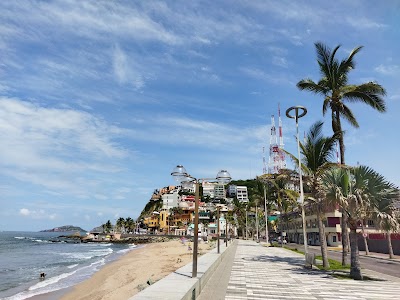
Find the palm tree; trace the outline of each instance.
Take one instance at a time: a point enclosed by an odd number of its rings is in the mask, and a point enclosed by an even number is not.
[[[383,199],[379,201],[378,205],[370,214],[375,221],[375,225],[386,233],[386,235],[388,246],[389,258],[393,260],[394,256],[393,249],[391,239],[391,232],[398,232],[400,227],[399,220],[400,222],[398,212],[394,206],[394,202],[399,200],[400,196],[399,189],[392,184],[385,181],[383,188],[379,190],[380,194]],[[369,183],[376,185],[376,182]]]
[[[134,228],[134,224],[135,226],[133,219],[129,217],[128,216],[125,220],[125,225],[124,223],[125,228],[129,231],[127,232],[131,232]]]
[[[317,83],[308,78],[300,80],[296,86],[301,90],[306,90],[324,97],[323,106],[323,114],[325,115],[329,106],[331,113],[333,133],[338,136],[340,149],[341,164],[345,165],[345,149],[341,122],[341,118],[345,119],[353,126],[358,129],[359,125],[353,113],[346,104],[356,102],[361,102],[370,106],[380,112],[386,112],[385,100],[381,97],[386,95],[385,89],[376,82],[369,82],[358,85],[352,85],[348,83],[348,76],[350,71],[355,68],[354,56],[362,49],[362,46],[354,48],[346,59],[339,61],[335,56],[341,45],[336,46],[333,51],[322,43],[318,42],[315,44],[317,55],[317,60],[320,70],[321,78]],[[346,265],[346,260],[348,244],[347,236],[346,217],[342,210],[342,238],[343,249],[342,264]]]
[[[242,229],[242,233],[243,239],[245,236],[246,218],[247,208],[247,203],[245,202],[240,202],[236,197],[233,201],[234,206],[233,210],[233,214],[235,221],[237,227]]]
[[[322,185],[322,177],[326,171],[334,165],[330,160],[333,157],[335,144],[337,138],[335,135],[331,137],[323,137],[322,130],[323,122],[319,121],[311,126],[304,143],[299,142],[303,159],[302,168],[303,171],[310,189],[310,196],[306,198],[316,211],[318,223],[320,242],[322,259],[324,268],[329,268],[326,237],[325,232],[325,227],[323,222],[323,218],[327,205],[324,191]],[[291,158],[298,164],[298,159],[292,154],[288,153]]]
[[[120,231],[120,232],[124,232],[125,230],[125,219],[121,217],[119,218],[118,219],[116,223],[116,229]]]
[[[338,168],[327,173],[324,177],[324,182],[328,198],[337,200],[348,218],[347,220],[350,230],[351,262],[350,276],[355,279],[362,280],[361,269],[359,259],[357,231],[358,225],[366,215],[375,215],[382,219],[389,217],[387,208],[389,203],[393,202],[397,195],[391,184],[387,182],[383,176],[370,168],[365,166],[359,166],[352,168]]]
[[[277,201],[276,198],[276,194],[273,183],[272,184],[273,176],[270,174],[265,174],[256,178],[257,182],[257,189],[260,196],[263,199],[262,204],[264,208],[264,218],[263,222],[261,222],[260,226],[265,226],[265,233],[266,243],[269,244],[269,240],[268,219],[268,212],[277,207],[276,206]]]
[[[282,224],[286,223],[286,227],[288,226],[289,220],[286,215],[286,214],[295,210],[298,208],[297,197],[298,199],[299,194],[291,188],[292,180],[294,176],[294,171],[287,169],[282,169],[279,174],[265,174],[258,177],[258,181],[264,182],[266,188],[265,192],[268,192],[268,197],[265,197],[268,199],[269,205],[273,205],[281,213],[279,221],[275,221]],[[260,193],[264,199],[264,186],[260,189]]]
[[[106,233],[110,233],[111,230],[113,226],[112,225],[111,221],[109,219],[104,225],[103,223],[103,228],[105,232]]]

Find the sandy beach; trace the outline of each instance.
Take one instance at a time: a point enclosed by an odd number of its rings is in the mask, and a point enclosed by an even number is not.
[[[142,248],[131,251],[112,263],[106,265],[87,280],[73,287],[71,291],[61,297],[62,300],[75,300],[79,299],[86,300],[127,299],[146,287],[149,280],[153,282],[157,281],[188,263],[192,261],[192,251],[188,249],[188,242],[185,246],[178,240],[168,242],[148,244],[140,246]],[[199,251],[200,255],[205,253],[212,248],[212,244],[199,243]],[[191,247],[194,244],[190,243]]]

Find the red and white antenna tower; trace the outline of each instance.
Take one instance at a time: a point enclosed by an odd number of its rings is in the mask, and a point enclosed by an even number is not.
[[[280,114],[280,107],[278,104],[278,111],[279,133],[279,145],[277,140],[275,124],[274,115],[271,116],[271,125],[270,146],[269,165],[268,172],[271,174],[275,174],[279,173],[281,169],[285,169],[286,167],[285,152],[283,151],[284,147],[282,129],[282,122]]]

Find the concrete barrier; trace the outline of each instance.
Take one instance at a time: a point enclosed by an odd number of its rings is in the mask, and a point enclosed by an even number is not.
[[[153,284],[129,299],[130,300],[145,300],[143,299],[162,300],[192,300],[196,299],[216,269],[227,254],[234,249],[233,244],[238,242],[234,240],[226,248],[224,243],[221,243],[220,254],[217,253],[217,248],[212,249],[211,251],[203,255],[198,258],[197,267],[198,273],[196,278],[191,278],[192,266],[192,262],[186,265]]]

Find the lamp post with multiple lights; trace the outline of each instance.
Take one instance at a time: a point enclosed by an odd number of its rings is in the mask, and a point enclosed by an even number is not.
[[[193,253],[192,274],[192,278],[197,277],[197,267],[198,245],[198,231],[199,209],[199,195],[200,183],[206,180],[215,180],[222,184],[228,184],[231,180],[231,176],[226,170],[222,170],[217,174],[216,178],[207,178],[197,179],[191,176],[182,165],[177,165],[173,170],[171,174],[178,182],[191,182],[195,184],[195,209],[194,230]],[[219,244],[219,237],[218,242]]]
[[[217,253],[220,254],[220,208],[218,205],[217,210]]]
[[[300,153],[299,130],[298,125],[298,119],[306,115],[307,111],[306,107],[300,106],[293,106],[286,110],[286,116],[289,118],[295,119],[296,125],[297,140],[298,154],[298,163],[299,173],[300,197],[300,201],[302,209],[302,215],[304,247],[305,256],[307,256],[308,251],[307,242],[306,222],[305,219],[304,196],[303,186],[302,179],[301,158]],[[294,111],[294,114],[291,114],[292,111]]]

